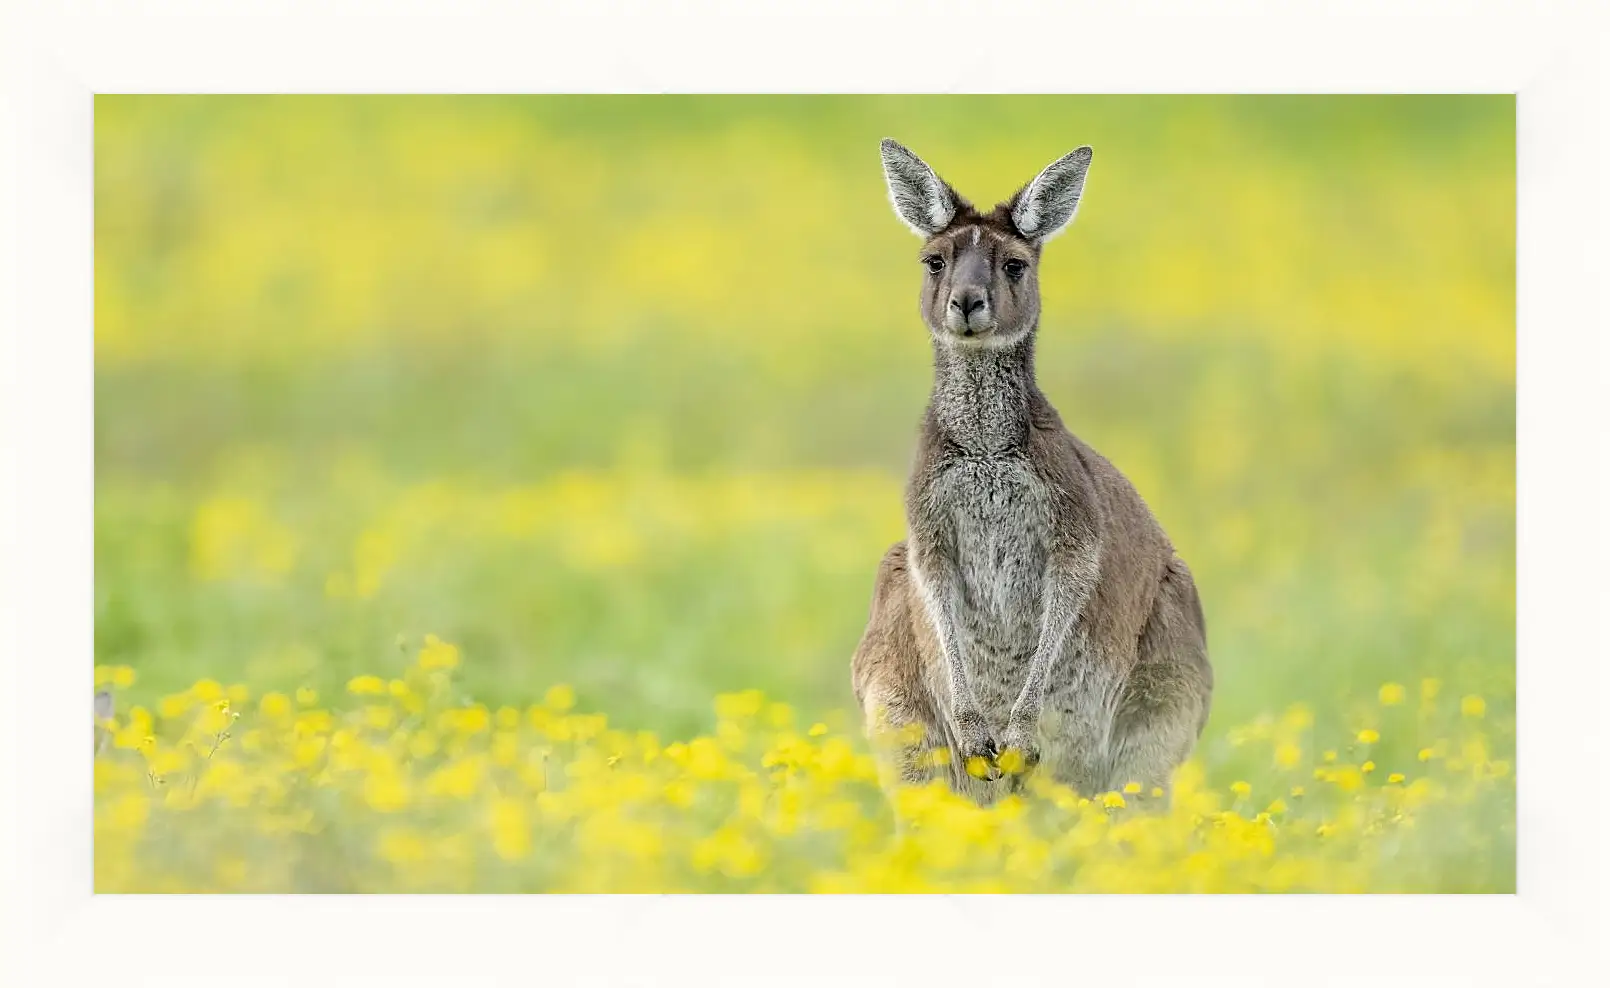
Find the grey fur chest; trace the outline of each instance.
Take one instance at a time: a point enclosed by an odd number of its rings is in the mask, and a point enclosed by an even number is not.
[[[1024,458],[1015,454],[987,456],[959,456],[948,462],[935,478],[930,493],[936,516],[953,549],[963,588],[958,630],[978,667],[980,693],[993,693],[991,680],[1000,680],[1026,665],[1037,643],[1051,519],[1049,491]],[[1015,694],[1015,682],[999,682],[1002,695]]]

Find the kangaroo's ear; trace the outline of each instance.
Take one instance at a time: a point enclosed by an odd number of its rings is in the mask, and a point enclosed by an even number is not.
[[[882,162],[890,196],[896,215],[920,236],[929,237],[946,228],[957,212],[957,198],[953,190],[924,162],[909,150],[891,139],[881,141]]]
[[[1027,239],[1042,244],[1066,228],[1073,219],[1079,204],[1093,152],[1090,146],[1082,146],[1049,165],[1010,201],[1011,219],[1018,232]]]

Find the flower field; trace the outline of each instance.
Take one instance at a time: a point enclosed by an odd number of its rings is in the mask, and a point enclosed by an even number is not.
[[[94,763],[97,891],[1513,891],[1515,852],[1514,100],[1509,97],[100,97],[96,98],[95,685],[115,696]],[[1192,568],[1202,593],[1216,682],[1211,719],[1167,809],[1140,793],[1068,793],[1042,783],[985,812],[931,790],[880,792],[850,693],[848,661],[866,619],[877,559],[904,532],[901,491],[931,372],[917,312],[916,242],[889,211],[874,146],[887,135],[905,142],[975,201],[1001,199],[1073,145],[1096,148],[1077,224],[1045,249],[1038,375],[1067,425],[1129,475]]]
[[[937,783],[880,796],[874,764],[862,744],[753,691],[717,696],[713,733],[677,741],[611,726],[603,714],[577,712],[573,690],[556,684],[531,706],[490,708],[458,698],[452,675],[462,660],[459,648],[429,635],[399,679],[356,676],[336,698],[306,688],[254,698],[247,687],[208,680],[101,724],[109,744],[96,764],[96,885],[101,891],[1026,892],[1277,892],[1446,891],[1502,885],[1512,870],[1512,762],[1493,756],[1513,734],[1489,723],[1481,696],[1450,697],[1436,680],[1383,685],[1363,721],[1380,726],[1339,733],[1302,704],[1229,732],[1228,744],[1262,770],[1216,789],[1201,758],[1184,766],[1167,809],[1143,808],[1139,785],[1086,797],[1034,776],[1023,793],[981,810]],[[106,683],[131,682],[132,669],[99,669]],[[1335,737],[1336,747],[1318,751],[1315,740]]]

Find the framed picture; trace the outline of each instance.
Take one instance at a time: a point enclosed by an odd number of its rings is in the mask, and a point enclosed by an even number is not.
[[[19,685],[5,701],[19,747],[18,888],[42,905],[21,935],[38,980],[211,969],[272,943],[306,945],[266,962],[265,977],[545,977],[575,980],[1001,977],[989,947],[1089,937],[1077,969],[1131,982],[1306,969],[1330,977],[1577,977],[1597,964],[1567,896],[1593,897],[1588,811],[1541,810],[1587,785],[1595,710],[1592,425],[1596,152],[1575,119],[1597,100],[1587,31],[1517,15],[1455,23],[1376,15],[1152,20],[1001,8],[885,19],[849,11],[638,12],[625,23],[587,12],[265,16],[246,10],[213,18],[39,20],[22,60],[14,369],[6,386],[17,540],[6,567]],[[1005,36],[1054,39],[1045,53],[944,51],[955,22],[997,22]],[[142,961],[145,924],[200,932]],[[94,754],[86,766],[67,734],[93,695]],[[1021,949],[1023,972],[1066,970],[1057,953]],[[788,951],[785,930],[844,949]]]

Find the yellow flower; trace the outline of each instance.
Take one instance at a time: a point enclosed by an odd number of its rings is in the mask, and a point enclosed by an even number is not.
[[[1138,794],[1142,792],[1143,788],[1140,782],[1132,781],[1124,786],[1122,791],[1126,794]]]
[[[764,702],[762,694],[757,690],[746,690],[741,692],[721,694],[715,698],[715,706],[718,717],[727,720],[747,720],[755,717],[761,712]]]
[[[113,743],[116,747],[124,749],[138,749],[154,743],[154,738],[151,734],[153,727],[151,715],[145,708],[136,706],[130,712],[127,726],[110,728],[115,731]]]
[[[316,709],[304,711],[296,718],[294,729],[298,736],[304,736],[329,732],[333,724],[333,719],[329,711]]]
[[[1357,739],[1360,743],[1367,744],[1374,744],[1380,740],[1380,736],[1378,732],[1372,729],[1366,729],[1358,732]]]
[[[1288,808],[1286,803],[1281,798],[1276,798],[1267,806],[1267,812],[1271,814],[1278,814],[1285,813]]]
[[[1117,792],[1108,792],[1103,795],[1101,799],[1103,806],[1109,808],[1122,808],[1126,806],[1126,802],[1123,796]]]
[[[504,860],[516,860],[527,856],[531,849],[531,833],[525,806],[519,800],[508,798],[497,798],[493,802],[488,813],[494,851]]]
[[[366,802],[371,808],[381,812],[396,812],[406,807],[410,801],[410,789],[405,779],[393,768],[369,774],[364,782],[363,793]]]
[[[424,639],[424,643],[417,657],[419,667],[426,670],[452,670],[460,664],[460,655],[457,646],[441,641],[435,634],[427,634]]]
[[[1417,757],[1419,761],[1424,762],[1428,761],[1433,758],[1435,753],[1433,748],[1427,747],[1419,750]]]
[[[1401,773],[1391,773],[1387,780],[1389,784],[1396,784],[1404,782],[1405,776]]]
[[[484,706],[477,704],[470,707],[443,711],[439,719],[442,730],[446,733],[456,733],[464,735],[472,735],[486,732],[490,728],[491,718]]]
[[[812,737],[819,737],[828,734],[828,728],[825,723],[817,722],[808,729],[807,734]]]
[[[569,685],[557,684],[549,688],[545,693],[543,701],[546,707],[554,711],[562,713],[569,710],[575,705],[576,699],[574,691]]]
[[[470,797],[477,791],[484,777],[486,768],[483,757],[472,755],[447,764],[433,772],[426,780],[427,790],[434,795],[444,795],[462,799]]]
[[[1461,713],[1468,718],[1480,718],[1484,716],[1486,709],[1485,701],[1481,696],[1472,694],[1461,698]]]
[[[1360,771],[1366,774],[1373,772],[1377,765],[1371,760],[1369,761],[1365,761],[1360,767]]]
[[[109,671],[109,677],[112,685],[121,688],[127,688],[133,685],[136,679],[136,674],[134,669],[126,665],[114,665]]]
[[[589,714],[587,715],[573,715],[570,720],[574,737],[576,741],[590,741],[601,736],[605,731],[607,724],[607,717],[602,714]]]
[[[149,800],[138,790],[127,792],[111,805],[106,816],[113,825],[121,829],[136,830],[144,826],[148,818],[150,809]]]
[[[298,704],[305,707],[309,707],[315,705],[318,701],[318,694],[316,690],[308,687],[301,687],[296,692],[296,699]]]
[[[1249,795],[1251,791],[1251,787],[1249,783],[1245,781],[1236,781],[1231,784],[1230,788],[1231,792],[1241,796]]]
[[[1305,788],[1302,786],[1293,786],[1290,790],[1290,795],[1295,798],[1299,798],[1303,796],[1305,792]]]
[[[997,761],[999,769],[1004,773],[1012,775],[1020,774],[1026,768],[1026,760],[1022,752],[1016,748],[1006,748],[1000,755]]]
[[[759,847],[734,827],[726,826],[700,841],[693,849],[692,861],[696,869],[703,872],[717,871],[732,877],[745,877],[758,873],[765,861]]]
[[[1300,762],[1302,755],[1302,749],[1297,745],[1288,741],[1278,743],[1274,752],[1274,759],[1277,765],[1284,768],[1294,767]]]
[[[1345,767],[1335,773],[1333,781],[1342,791],[1347,792],[1355,791],[1363,785],[1363,774],[1360,770],[1349,767]],[[1372,769],[1374,763],[1368,763]]]
[[[1385,706],[1394,706],[1402,703],[1406,693],[1405,688],[1400,684],[1393,682],[1389,682],[1382,685],[1378,692],[1378,701]]]
[[[217,735],[225,731],[235,718],[234,714],[229,710],[227,701],[218,701],[202,709],[194,721],[195,729],[206,735]]]
[[[1324,752],[1322,756],[1323,760],[1328,763],[1335,762],[1338,756],[1336,750],[1332,749]]]
[[[361,675],[350,680],[347,685],[347,691],[356,695],[377,695],[384,694],[387,688],[385,682],[375,675]]]
[[[511,732],[500,731],[494,738],[491,749],[494,762],[503,766],[512,766],[518,761],[519,751],[518,736]],[[608,763],[612,765],[618,760],[618,756],[611,755]]]
[[[662,794],[667,803],[676,808],[684,809],[692,805],[697,795],[695,787],[691,782],[683,780],[676,780],[665,785]]]
[[[423,759],[428,758],[438,750],[438,742],[435,734],[427,730],[417,731],[409,740],[408,749],[410,754],[417,759]]]
[[[144,751],[148,769],[156,775],[161,776],[188,770],[190,765],[188,751],[171,748],[159,748],[152,744]]]
[[[259,702],[259,711],[262,716],[273,719],[289,716],[292,709],[290,698],[280,692],[268,692],[263,695]]]
[[[308,768],[318,761],[326,746],[326,741],[324,737],[316,735],[298,740],[292,749],[292,756],[295,763],[302,768]]]

